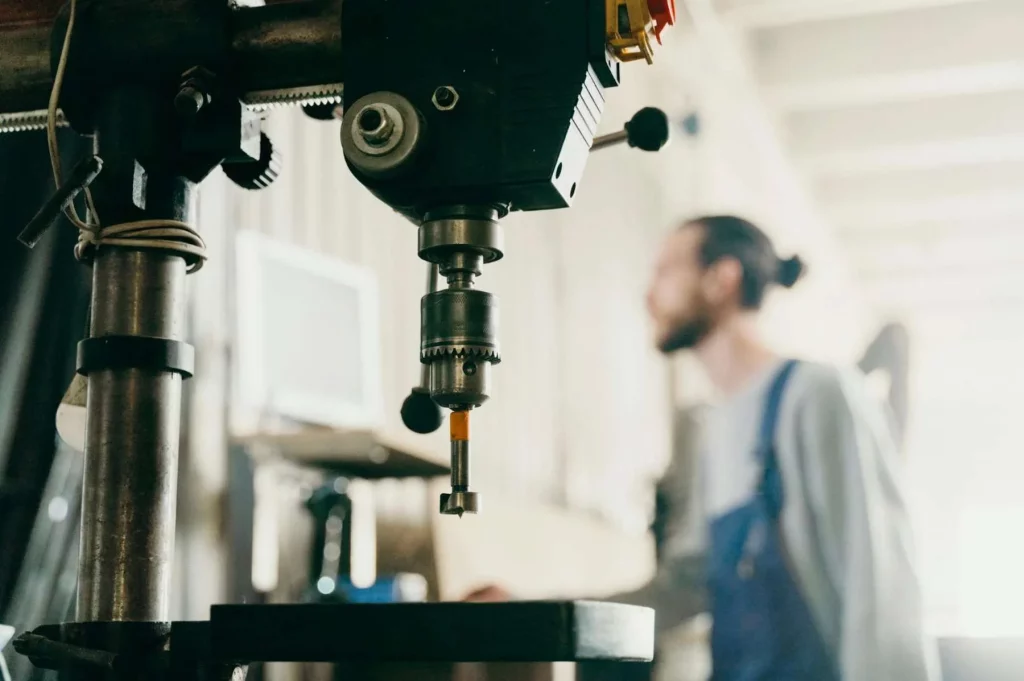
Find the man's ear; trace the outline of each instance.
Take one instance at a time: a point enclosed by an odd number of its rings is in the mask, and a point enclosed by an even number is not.
[[[702,279],[702,286],[705,299],[708,303],[717,306],[733,300],[738,301],[740,297],[740,290],[742,285],[743,267],[736,258],[726,257],[720,259],[707,268]]]

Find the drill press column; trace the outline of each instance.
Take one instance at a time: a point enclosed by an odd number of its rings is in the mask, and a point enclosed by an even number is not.
[[[86,442],[77,621],[106,621],[163,622],[169,620],[170,582],[173,558],[180,419],[183,375],[191,375],[191,347],[184,345],[186,256],[165,249],[103,244],[94,255],[90,338],[79,345],[79,371],[88,375]],[[195,184],[178,174],[170,164],[150,163],[147,171],[138,160],[140,152],[167,130],[166,99],[143,89],[127,88],[110,93],[99,108],[96,131],[97,149],[106,162],[93,187],[98,213],[105,226],[141,220],[190,221]]]
[[[82,621],[166,621],[169,617],[169,600],[174,538],[176,487],[182,380],[178,373],[133,368],[92,371],[88,381],[88,411],[77,620]],[[112,248],[98,254],[94,263],[91,336],[143,336],[181,340],[183,333],[186,261],[177,255]],[[177,217],[184,218],[188,208],[183,203]]]

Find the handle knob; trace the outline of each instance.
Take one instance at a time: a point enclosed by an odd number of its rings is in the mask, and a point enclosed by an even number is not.
[[[421,434],[427,434],[437,431],[443,423],[443,417],[441,409],[430,396],[429,391],[422,387],[414,387],[409,395],[404,401],[401,408],[401,417],[405,426],[414,432]]]
[[[670,126],[668,116],[663,110],[652,107],[646,107],[637,112],[625,126],[628,146],[647,151],[658,151],[666,145],[670,138]]]
[[[646,151],[659,151],[670,141],[670,128],[669,119],[666,113],[660,109],[652,107],[647,107],[637,112],[625,125],[623,130],[595,138],[591,147],[591,151],[597,150],[619,145],[625,142],[628,146]]]

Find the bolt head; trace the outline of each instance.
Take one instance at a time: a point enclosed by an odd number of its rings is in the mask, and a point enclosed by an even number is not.
[[[372,107],[368,107],[361,112],[358,121],[361,132],[371,134],[379,131],[385,126],[385,120],[379,109]]]
[[[205,106],[211,103],[213,88],[216,79],[214,73],[203,67],[197,66],[189,69],[182,74],[181,85],[174,99],[174,105],[180,116],[187,117],[193,117]]]
[[[195,116],[207,102],[207,96],[198,88],[193,85],[185,84],[179,91],[175,97],[174,102],[175,108],[180,115],[188,117]]]
[[[432,101],[435,107],[441,111],[448,111],[454,109],[459,100],[459,95],[457,91],[454,87],[446,85],[436,88],[433,94]]]
[[[356,116],[356,125],[359,134],[367,144],[374,146],[383,146],[390,141],[395,132],[395,122],[384,107],[374,104],[370,104],[362,109]]]

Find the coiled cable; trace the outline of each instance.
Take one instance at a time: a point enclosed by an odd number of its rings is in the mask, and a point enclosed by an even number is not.
[[[69,204],[65,210],[65,214],[69,220],[79,231],[79,239],[74,250],[77,259],[84,262],[90,261],[96,251],[104,246],[115,246],[166,251],[183,256],[186,261],[189,273],[199,270],[207,259],[205,242],[195,229],[185,222],[168,219],[150,219],[102,227],[91,193],[87,187],[85,195],[89,221],[80,217],[73,203]],[[62,180],[61,164],[57,138],[57,109],[67,65],[77,8],[77,0],[71,0],[67,26],[48,104],[47,117],[47,142],[55,184],[60,188]]]

